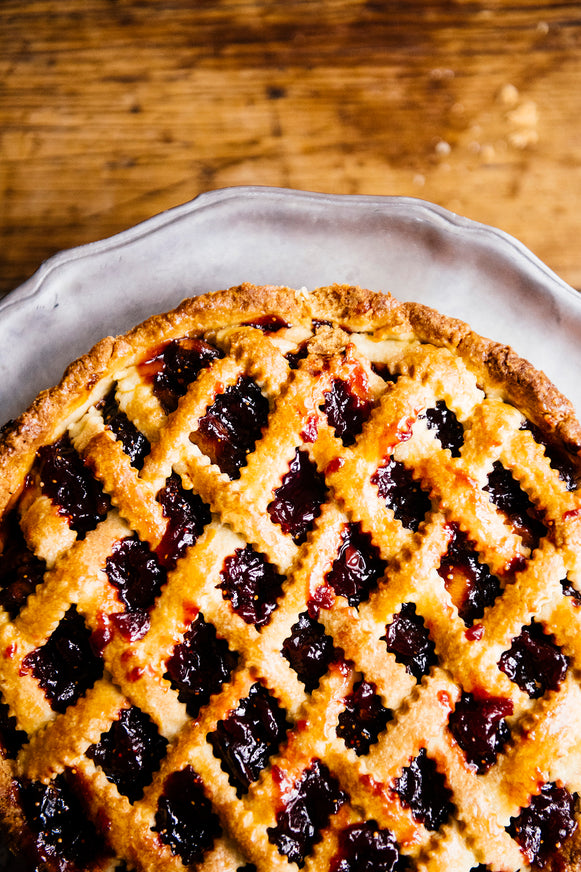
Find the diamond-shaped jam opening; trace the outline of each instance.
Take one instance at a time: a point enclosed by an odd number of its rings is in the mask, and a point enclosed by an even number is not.
[[[226,719],[218,722],[216,731],[208,736],[208,740],[212,746],[215,754],[222,761],[222,767],[229,775],[230,783],[235,786],[239,796],[247,792],[249,785],[257,779],[263,769],[267,766],[269,758],[276,753],[281,743],[285,738],[289,725],[286,720],[286,714],[276,698],[260,683],[255,683],[250,689],[247,697],[239,702],[236,708],[229,713]]]
[[[314,520],[320,515],[321,507],[327,496],[327,490],[324,478],[318,471],[306,452],[297,448],[279,487],[275,490],[273,499],[267,508],[272,521],[280,525],[283,532],[291,535],[297,545],[305,541],[308,532],[312,527]]]
[[[18,522],[17,511],[12,511],[6,519],[3,525],[6,531],[6,545],[0,560],[0,606],[5,609],[12,619],[18,614],[29,596],[43,579],[46,568],[45,562],[36,557],[28,548]]]
[[[403,526],[416,532],[431,508],[430,496],[422,489],[420,483],[414,479],[410,470],[401,462],[389,457],[385,464],[378,468],[371,479],[371,483],[377,486],[379,495],[384,499],[387,507],[392,510],[396,519],[401,522]]]
[[[564,787],[551,782],[543,785],[539,793],[533,797],[528,807],[522,809],[519,815],[512,819],[507,830],[519,844],[529,864],[536,864],[535,868],[563,868],[558,861],[563,842],[574,833],[578,826],[575,813],[578,800],[577,794],[573,795]],[[551,860],[557,861],[553,867]]]
[[[363,425],[369,416],[373,405],[372,401],[366,396],[362,396],[360,391],[353,391],[347,381],[335,379],[330,390],[324,393],[324,402],[322,407],[330,424],[345,446],[350,446],[355,442],[356,438],[361,432]]]
[[[212,695],[219,692],[223,685],[230,680],[231,674],[237,663],[238,655],[230,650],[226,640],[217,638],[215,627],[206,621],[200,612],[184,636],[184,641],[176,646],[171,657],[166,664],[167,671],[164,677],[168,679],[174,689],[178,691],[178,699],[185,704],[189,715],[194,718],[198,716],[201,708],[208,703]]]
[[[336,594],[345,597],[351,606],[356,606],[361,602],[367,600],[371,591],[375,588],[386,569],[386,563],[380,558],[378,549],[373,545],[370,535],[362,531],[359,524],[350,523],[343,529],[340,549],[331,569],[325,577],[325,581],[333,588]]]
[[[498,664],[500,669],[515,683],[532,698],[540,698],[545,692],[557,690],[564,679],[568,668],[569,661],[556,644],[553,637],[545,633],[541,624],[533,622],[528,627],[524,627],[519,636],[514,638],[510,649],[502,654]]]
[[[176,409],[180,398],[186,393],[189,385],[196,380],[201,371],[223,355],[218,349],[201,339],[187,337],[170,341],[147,361],[138,367],[142,377],[151,379],[153,392],[161,404],[164,411],[168,414]]]
[[[247,454],[253,451],[268,420],[269,404],[259,387],[250,377],[240,377],[236,384],[226,388],[223,393],[219,394],[198,423],[198,429],[191,434],[190,438],[210,460],[232,479],[238,479],[240,475],[240,468],[245,465]]]
[[[41,686],[54,711],[63,713],[68,706],[76,702],[103,675],[103,661],[93,653],[91,642],[91,634],[82,617],[77,611],[75,606],[71,606],[46,643],[26,656],[23,661],[23,668],[30,670]]]
[[[329,666],[336,654],[332,638],[326,635],[323,626],[306,612],[300,614],[298,620],[291,628],[291,635],[283,641],[282,652],[305,686],[307,692],[312,692],[319,684],[320,679],[327,671]]]
[[[60,872],[77,872],[104,858],[104,845],[102,839],[97,833],[92,823],[85,818],[82,812],[82,804],[69,784],[65,773],[58,775],[47,784],[22,780],[18,784],[18,793],[26,820],[33,834],[34,869],[54,869]]]
[[[513,529],[522,539],[524,545],[532,550],[538,547],[540,540],[547,534],[547,529],[542,520],[538,511],[511,472],[502,466],[501,462],[495,461],[492,472],[488,475],[488,483],[483,489],[489,493],[490,500],[506,517]]]
[[[141,638],[149,629],[149,610],[154,603],[166,580],[166,571],[160,564],[156,555],[150,550],[148,545],[140,540],[135,535],[118,541],[114,544],[113,553],[106,559],[106,573],[110,582],[117,590],[119,599],[125,607],[125,613],[113,616],[112,621],[127,639],[134,640]]]
[[[458,457],[464,440],[464,431],[454,412],[450,410],[444,401],[437,401],[434,407],[428,408],[422,416],[426,419],[426,423],[428,428],[434,431],[443,448],[448,449],[454,457]]]
[[[167,740],[160,735],[156,726],[147,714],[134,706],[122,711],[118,720],[113,722],[109,730],[101,735],[100,741],[87,749],[87,756],[102,768],[110,782],[133,803],[142,797],[144,788],[151,782],[153,777],[166,753]]]
[[[412,603],[404,603],[399,613],[395,615],[391,623],[386,625],[386,634],[383,638],[386,643],[387,650],[394,654],[396,660],[405,666],[407,672],[415,677],[418,682],[438,661],[435,652],[435,645],[431,639],[422,617],[416,613],[416,606]]]
[[[380,734],[384,731],[387,724],[392,718],[392,712],[382,704],[381,698],[375,691],[375,684],[362,680],[355,685],[352,693],[346,698],[344,711],[340,713],[336,730],[337,735],[342,738],[346,745],[354,750],[358,756],[367,754],[372,744],[376,743]]]
[[[0,700],[0,750],[8,759],[14,759],[24,744],[27,742],[28,738],[25,731],[18,729],[16,718],[10,715],[9,706]]]
[[[236,549],[234,553],[226,558],[220,575],[221,581],[217,586],[222,592],[224,599],[231,602],[232,608],[246,623],[253,625],[259,630],[269,623],[272,612],[277,608],[277,601],[281,595],[284,579],[266,559],[262,553],[255,551],[249,543],[245,548]]]
[[[481,774],[487,771],[496,761],[498,755],[503,749],[510,737],[510,730],[505,719],[513,713],[513,705],[510,699],[491,697],[478,698],[471,694],[464,693],[449,718],[449,729],[466,756],[467,761]]]
[[[110,507],[110,498],[74,449],[67,435],[53,444],[41,447],[37,453],[38,472],[42,491],[57,506],[59,513],[67,517],[70,527],[82,537],[106,517]]]
[[[415,819],[420,822],[429,830],[436,831],[447,821],[451,814],[453,809],[450,801],[451,793],[447,787],[444,775],[438,771],[434,760],[427,755],[426,749],[422,748],[419,753],[403,771],[401,775],[395,782],[394,789],[399,796],[403,806],[410,809]]]
[[[446,553],[442,558],[438,571],[458,610],[460,616],[468,626],[483,616],[485,607],[492,606],[501,590],[500,580],[491,574],[487,565],[480,562],[473,545],[468,539],[467,534],[459,530],[456,524],[451,524],[452,536]]]
[[[202,780],[191,766],[187,765],[182,769],[171,774],[165,781],[156,812],[154,831],[158,832],[162,842],[170,847],[173,854],[180,857],[185,866],[201,863],[207,851],[213,847],[215,840],[221,836],[221,827],[210,802],[205,794]]]
[[[317,759],[304,771],[292,790],[285,796],[283,808],[277,812],[276,826],[267,830],[269,840],[277,847],[280,853],[302,868],[311,849],[321,839],[321,830],[327,826],[330,818],[349,799],[323,762]]]
[[[162,507],[164,516],[168,519],[167,529],[157,550],[158,555],[162,563],[169,568],[173,568],[176,563],[197,540],[211,519],[210,509],[196,493],[183,487],[180,476],[174,472],[167,478],[165,486],[157,493],[156,498]]]
[[[530,430],[536,442],[543,446],[545,450],[545,454],[548,459],[551,466],[558,472],[559,476],[569,491],[575,490],[578,485],[579,474],[575,463],[560,446],[549,440],[536,425],[527,420],[520,429],[526,430]]]
[[[105,424],[113,433],[122,446],[124,451],[129,457],[133,466],[138,469],[142,469],[145,458],[150,453],[150,444],[147,438],[118,406],[115,397],[115,391],[113,388],[109,393],[97,406],[100,410]]]
[[[369,820],[364,822],[353,824],[341,831],[339,835],[339,850],[333,858],[329,867],[329,872],[394,872],[401,868],[399,848],[394,834],[388,828],[380,828],[375,820]]]

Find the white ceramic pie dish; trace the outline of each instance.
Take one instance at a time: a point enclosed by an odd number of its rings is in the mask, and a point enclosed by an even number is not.
[[[62,252],[45,262],[29,280],[0,302],[0,425],[25,409],[40,390],[58,382],[66,365],[105,335],[122,333],[149,315],[172,308],[185,296],[232,286],[245,281],[311,288],[334,282],[360,284],[376,290],[391,291],[398,299],[420,301],[468,322],[482,335],[511,345],[519,353],[545,372],[581,411],[581,295],[562,281],[524,246],[502,231],[465,219],[424,201],[399,197],[343,196],[261,187],[240,187],[212,191],[106,240]]]

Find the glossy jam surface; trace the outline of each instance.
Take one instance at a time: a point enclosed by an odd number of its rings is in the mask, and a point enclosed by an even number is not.
[[[339,839],[339,851],[330,863],[330,872],[394,872],[401,867],[399,863],[400,857],[397,843],[394,834],[388,829],[380,829],[376,821],[370,820],[363,823],[353,824],[340,832]]]
[[[265,315],[244,323],[242,326],[250,326],[260,330],[265,333],[276,332],[280,330],[289,328],[291,325],[279,316],[271,314],[269,315]]]
[[[372,409],[372,403],[369,399],[351,391],[348,383],[337,378],[333,383],[331,390],[325,393],[323,408],[329,422],[345,446],[351,446],[360,432]]]
[[[372,744],[376,743],[379,737],[392,717],[391,711],[383,705],[380,697],[375,691],[375,685],[362,679],[354,686],[353,691],[345,700],[345,708],[338,718],[337,735],[342,738],[346,745],[354,750],[358,756],[367,754]]]
[[[27,742],[27,735],[25,731],[18,729],[16,718],[10,715],[8,704],[0,701],[0,752],[10,759],[15,759],[22,746]]]
[[[463,444],[464,435],[464,431],[454,412],[448,408],[444,401],[438,401],[434,407],[427,409],[424,415],[428,428],[434,431],[438,438],[443,448],[450,450],[452,456],[456,457],[460,455],[460,450]]]
[[[378,549],[373,545],[370,535],[363,533],[358,524],[348,524],[342,533],[342,540],[338,555],[325,578],[326,583],[332,587],[337,595],[345,597],[351,606],[356,606],[361,602],[367,600],[371,591],[376,585],[385,572],[386,564],[380,558]]]
[[[277,600],[281,596],[284,579],[266,559],[264,555],[255,551],[249,543],[245,548],[240,548],[225,559],[220,582],[217,586],[222,592],[225,599],[231,602],[232,608],[246,623],[254,625],[259,630],[269,622],[271,614],[277,608]]]
[[[106,572],[110,582],[117,590],[119,599],[125,607],[125,615],[113,615],[113,622],[127,638],[135,640],[142,637],[149,628],[149,611],[166,580],[166,573],[155,555],[144,542],[135,537],[128,537],[115,543],[112,555],[106,559]]]
[[[394,654],[397,661],[406,667],[406,671],[420,681],[423,675],[428,673],[430,668],[438,662],[435,653],[435,646],[431,639],[422,617],[416,613],[416,609],[414,603],[404,603],[399,613],[395,615],[392,622],[386,626],[386,632],[385,639],[387,650]]]
[[[561,447],[556,445],[545,437],[539,428],[527,420],[521,429],[526,429],[530,430],[535,440],[544,447],[546,456],[549,460],[550,464],[558,473],[568,490],[574,490],[578,485],[579,472],[574,463]]]
[[[54,711],[63,713],[69,705],[76,702],[103,675],[103,661],[93,653],[91,645],[91,635],[82,617],[77,611],[75,606],[71,606],[57,627],[44,645],[31,652],[23,661],[23,667],[30,670],[41,686]]]
[[[150,453],[150,444],[147,438],[137,428],[124,412],[120,411],[115,399],[114,391],[111,391],[99,405],[105,425],[110,428],[122,445],[124,450],[129,457],[134,468],[141,469],[145,458]]]
[[[540,624],[533,623],[527,627],[524,627],[519,636],[513,639],[511,648],[503,653],[499,661],[499,668],[514,682],[533,699],[541,697],[546,691],[557,690],[564,679],[568,668],[568,659],[555,643],[553,637],[545,634]]]
[[[183,338],[169,343],[156,355],[141,367],[143,374],[151,376],[154,394],[158,398],[166,414],[176,410],[180,398],[186,393],[188,387],[198,376],[200,372],[218,358],[222,357],[222,353],[216,348],[201,339],[189,338]]]
[[[320,760],[315,760],[311,766],[305,770],[289,795],[285,796],[283,808],[276,815],[276,826],[267,830],[269,840],[276,845],[280,853],[302,868],[309,853],[320,837],[320,832],[328,823],[330,816],[335,813],[348,798],[327,768]]]
[[[173,568],[179,558],[183,556],[188,548],[195,543],[205,527],[211,520],[210,508],[204,503],[199,495],[182,487],[180,477],[174,472],[168,478],[164,487],[157,494],[156,498],[163,508],[163,514],[168,520],[168,525],[157,553],[162,563],[169,568]]]
[[[99,742],[89,747],[86,755],[103,769],[108,779],[132,802],[142,797],[144,788],[150,783],[166,752],[167,740],[159,734],[157,728],[150,718],[138,708],[134,706],[122,711],[118,720],[113,723],[108,732],[102,735]]]
[[[547,530],[540,517],[535,507],[512,474],[497,461],[488,477],[488,484],[484,489],[489,493],[491,502],[504,514],[516,533],[521,536],[524,545],[532,550],[537,547],[541,538],[546,534]]]
[[[559,787],[554,783],[545,783],[541,789],[540,793],[533,797],[529,806],[521,810],[520,814],[511,820],[509,831],[520,845],[529,863],[534,863],[541,869],[549,865],[552,858],[557,861],[556,865],[550,865],[551,869],[560,869],[556,855],[558,848],[577,828],[575,817],[575,799],[565,787]]]
[[[475,767],[480,774],[484,773],[496,762],[497,756],[503,749],[510,737],[510,731],[505,718],[513,713],[513,705],[511,700],[500,698],[476,698],[471,694],[463,694],[449,718],[449,729],[464,752],[469,763]]]
[[[305,451],[297,449],[289,465],[288,472],[283,476],[281,484],[275,491],[273,500],[268,506],[268,511],[272,521],[280,525],[283,532],[291,535],[298,545],[303,542],[315,519],[319,516],[321,504],[325,501],[327,492],[325,481]]]
[[[205,795],[202,780],[189,764],[182,769],[173,773],[165,780],[162,794],[159,800],[155,820],[154,830],[158,832],[163,843],[169,846],[173,854],[179,856],[185,865],[196,864],[202,861],[206,852],[211,849],[215,841],[221,834],[221,827],[209,801]]]
[[[229,775],[230,783],[235,786],[239,796],[246,792],[250,784],[256,780],[285,737],[288,726],[285,713],[275,697],[270,694],[262,684],[256,682],[250,689],[247,697],[239,702],[238,706],[223,721],[219,721],[215,732],[209,735],[208,740],[211,744],[215,755],[222,761],[222,767]]]
[[[453,810],[450,800],[451,794],[445,784],[445,778],[437,769],[434,761],[427,754],[423,748],[418,755],[411,762],[409,766],[404,768],[401,775],[395,782],[395,789],[398,794],[403,805],[411,810],[414,817],[428,829],[434,831],[438,830],[448,819]]]
[[[461,618],[469,626],[476,620],[483,616],[485,607],[493,605],[502,588],[499,579],[491,574],[487,565],[480,562],[476,553],[466,534],[455,525],[451,525],[453,532],[447,552],[442,559],[438,572],[443,579]]]
[[[69,439],[65,436],[56,442],[40,448],[37,454],[38,470],[42,492],[58,507],[60,514],[67,517],[70,527],[82,536],[96,527],[99,522],[104,519],[110,507],[110,500],[108,495],[104,493],[101,485],[95,478],[74,449]]]
[[[198,716],[201,708],[208,703],[212,694],[219,692],[224,683],[228,682],[238,660],[238,655],[230,650],[226,641],[217,637],[214,626],[206,622],[202,614],[198,614],[185,635],[183,642],[176,646],[171,657],[166,664],[167,671],[165,676],[178,693],[179,698],[186,706],[189,715],[194,718]]]
[[[413,477],[410,471],[405,467],[403,463],[390,457],[387,462],[376,471],[371,479],[372,484],[376,485],[380,496],[385,500],[387,507],[393,511],[396,519],[400,521],[406,528],[417,531],[421,523],[431,508],[431,503],[428,494],[422,490],[421,486]]]
[[[17,616],[25,603],[28,597],[42,580],[46,569],[45,563],[34,555],[28,548],[18,522],[17,515],[15,511],[8,516],[5,522],[7,544],[1,556],[0,563],[0,606],[6,610],[12,619]]]
[[[227,387],[223,393],[219,394],[198,423],[198,428],[191,438],[221,471],[233,479],[239,478],[241,467],[245,464],[247,454],[253,450],[267,422],[269,409],[268,401],[254,381],[247,377],[241,377],[235,385]]]
[[[304,684],[307,691],[311,692],[318,686],[320,679],[326,672],[335,655],[335,650],[332,638],[326,635],[323,626],[307,613],[302,613],[291,629],[291,635],[283,641],[282,651],[283,655],[297,673],[299,678]]]

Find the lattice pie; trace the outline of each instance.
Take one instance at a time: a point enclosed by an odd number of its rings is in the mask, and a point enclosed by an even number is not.
[[[59,387],[43,394],[18,422],[5,426],[0,450],[0,798],[5,829],[26,869],[59,870],[310,870],[321,872],[581,870],[581,489],[581,430],[570,405],[543,376],[507,348],[477,337],[466,325],[385,295],[340,285],[308,292],[246,286],[186,301],[169,315],[153,318],[122,338],[105,340],[69,369]]]

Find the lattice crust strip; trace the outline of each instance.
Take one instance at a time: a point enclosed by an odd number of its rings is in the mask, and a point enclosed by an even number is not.
[[[332,287],[308,293],[246,286],[186,303],[168,316],[152,320],[117,342],[105,341],[5,435],[0,447],[0,808],[9,830],[39,868],[66,870],[290,870],[349,872],[362,869],[472,872],[581,867],[580,828],[581,762],[581,551],[580,430],[569,407],[540,374],[463,326],[427,310],[355,288]]]

